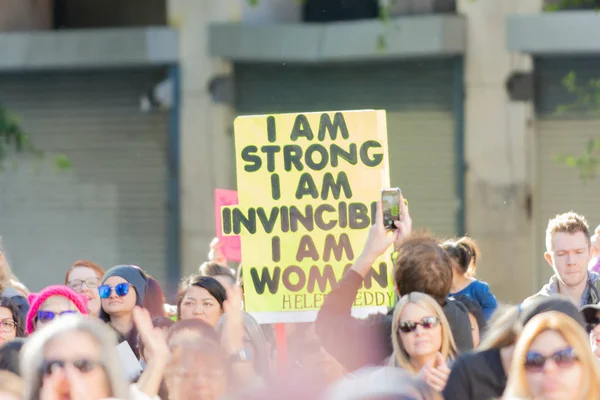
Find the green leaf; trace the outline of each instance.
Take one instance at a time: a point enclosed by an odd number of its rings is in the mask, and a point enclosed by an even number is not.
[[[562,83],[565,88],[571,93],[575,93],[577,90],[577,80],[575,71],[571,71],[562,79]]]
[[[382,5],[379,10],[379,17],[382,22],[386,23],[390,21],[391,17],[391,7],[388,5]]]
[[[377,38],[377,50],[381,52],[385,51],[385,50],[387,47],[387,40],[384,34],[379,34]]]
[[[18,116],[10,112],[0,105],[0,168],[3,167],[3,163],[12,150],[18,153],[23,153],[34,157],[33,171],[39,171],[42,166],[42,162],[44,155],[43,151],[36,148],[22,129],[20,124],[20,120]],[[71,163],[66,155],[60,155],[56,157],[55,164],[56,168],[60,170],[65,170],[71,168]],[[17,159],[13,157],[13,168],[17,167]]]
[[[549,12],[555,12],[560,10],[560,8],[559,4],[548,4],[544,6],[544,11]]]
[[[68,170],[72,168],[72,164],[70,159],[65,155],[61,154],[62,155],[58,155],[55,159],[55,165],[56,169],[63,171]]]
[[[248,0],[248,2],[251,7],[255,7],[259,5],[260,0]]]

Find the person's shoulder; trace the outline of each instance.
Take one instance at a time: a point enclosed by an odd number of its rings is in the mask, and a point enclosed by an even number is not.
[[[588,278],[595,286],[600,285],[600,275],[598,272],[592,271],[588,271]]]
[[[442,308],[445,314],[448,316],[448,314],[455,314],[457,313],[462,314],[460,313],[468,314],[468,310],[464,304],[460,301],[459,301],[452,297],[451,297],[446,300],[446,302]]]
[[[472,291],[475,292],[489,292],[490,290],[489,284],[486,282],[475,279],[469,286]]]
[[[487,282],[476,279],[472,282],[471,286],[478,288],[484,288],[489,290],[489,285]]]
[[[18,291],[12,286],[6,286],[2,291],[0,294],[1,297],[6,297],[8,298],[17,296],[21,295],[19,291]]]

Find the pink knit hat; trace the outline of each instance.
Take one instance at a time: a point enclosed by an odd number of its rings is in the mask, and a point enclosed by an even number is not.
[[[37,293],[31,293],[28,297],[30,308],[26,318],[26,330],[28,334],[34,333],[34,320],[41,305],[49,298],[55,296],[61,296],[67,298],[76,306],[80,313],[86,315],[88,314],[87,307],[88,298],[76,292],[66,285],[53,285],[45,288]]]

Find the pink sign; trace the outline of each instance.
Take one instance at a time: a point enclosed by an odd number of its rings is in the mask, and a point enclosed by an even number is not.
[[[221,226],[222,222],[221,207],[225,206],[238,205],[238,195],[236,190],[215,189],[215,209],[216,231],[219,242],[219,246],[221,251],[228,261],[241,262],[241,241],[239,236],[223,236]]]

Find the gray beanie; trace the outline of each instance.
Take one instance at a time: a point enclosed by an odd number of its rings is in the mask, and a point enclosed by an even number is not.
[[[147,276],[140,267],[129,265],[118,265],[108,270],[103,277],[102,284],[104,284],[109,277],[115,276],[123,278],[135,288],[137,296],[136,300],[136,304],[141,307],[143,304],[147,283]]]

